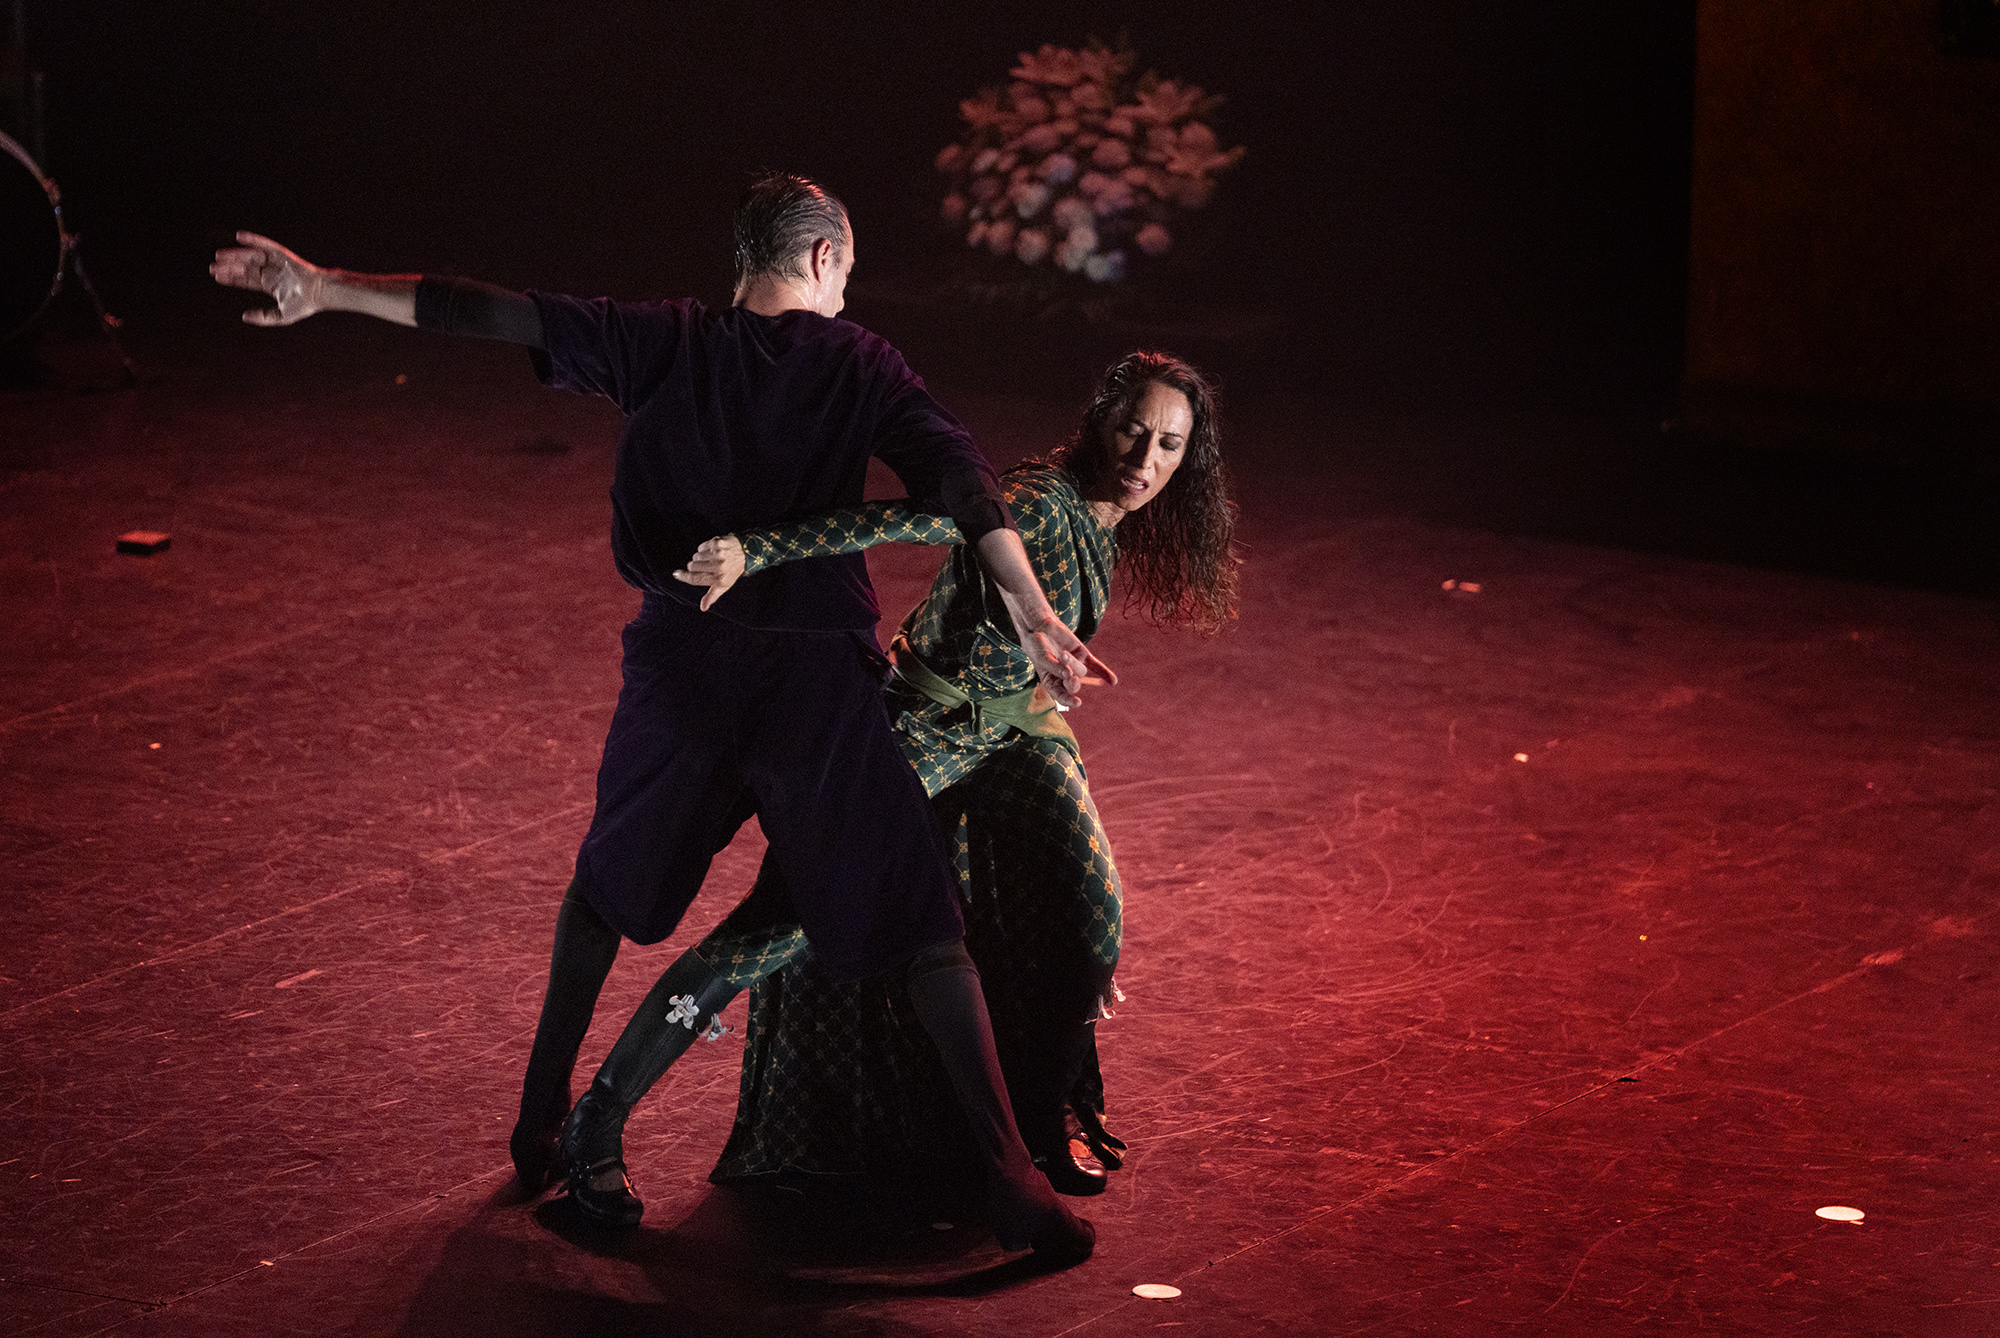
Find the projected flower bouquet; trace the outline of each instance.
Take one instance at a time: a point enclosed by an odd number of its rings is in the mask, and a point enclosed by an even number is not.
[[[961,141],[940,151],[935,164],[951,185],[941,207],[945,224],[962,231],[967,246],[991,258],[985,271],[994,283],[1048,299],[1053,288],[1117,284],[1174,249],[1188,213],[1206,207],[1215,194],[1219,175],[1240,161],[1244,148],[1223,149],[1209,121],[1222,99],[1197,87],[1159,78],[1152,70],[1134,79],[1135,52],[1094,41],[1081,51],[1045,45],[1036,53],[1022,53],[1006,88],[989,88],[959,104],[968,129]]]

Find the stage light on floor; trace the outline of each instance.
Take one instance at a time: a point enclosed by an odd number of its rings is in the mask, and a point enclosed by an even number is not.
[[[1171,1299],[1182,1295],[1180,1289],[1164,1284],[1139,1284],[1132,1289],[1134,1294],[1145,1299]]]
[[[1862,1210],[1844,1206],[1825,1206],[1816,1210],[1816,1216],[1829,1220],[1859,1224],[1866,1215]]]

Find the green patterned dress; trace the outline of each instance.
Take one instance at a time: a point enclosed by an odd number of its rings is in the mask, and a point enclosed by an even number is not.
[[[907,616],[892,649],[899,671],[887,690],[889,709],[906,755],[926,787],[960,878],[969,949],[981,972],[1001,1059],[1016,1101],[1103,1111],[1102,1090],[1093,1046],[1073,1087],[1049,1093],[1048,1036],[1075,1033],[1117,961],[1121,931],[1119,880],[1072,735],[1036,684],[1032,665],[1015,641],[999,598],[949,519],[922,514],[902,502],[880,502],[781,527],[741,534],[748,568],[891,542],[954,544],[926,599]],[[949,1174],[969,1159],[956,1102],[896,973],[844,986],[827,979],[795,928],[735,913],[695,949],[718,971],[751,988],[738,1113],[714,1180],[773,1174],[861,1174],[885,1178]],[[1058,617],[1088,641],[1107,611],[1116,533],[1097,522],[1069,476],[1050,466],[1030,464],[1006,475],[1006,494],[1028,556]]]

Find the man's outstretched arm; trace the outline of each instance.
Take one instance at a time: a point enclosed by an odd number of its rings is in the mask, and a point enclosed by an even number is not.
[[[246,323],[265,326],[286,326],[322,311],[353,311],[408,326],[416,326],[416,293],[421,275],[368,275],[316,266],[277,243],[249,231],[235,234],[240,246],[218,251],[209,271],[219,284],[265,293],[274,299],[276,307],[247,310],[242,317]]]
[[[322,311],[350,311],[396,323],[544,348],[544,335],[538,309],[528,296],[469,280],[410,275],[375,275],[315,266],[281,245],[254,233],[238,232],[239,246],[218,251],[209,271],[219,284],[269,294],[277,306],[245,311],[243,321],[260,326],[285,326]]]

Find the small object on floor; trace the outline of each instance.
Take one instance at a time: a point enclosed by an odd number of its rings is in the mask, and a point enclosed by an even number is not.
[[[1178,1297],[1182,1294],[1180,1289],[1169,1285],[1148,1283],[1136,1285],[1132,1290],[1134,1294],[1145,1299],[1170,1299]]]
[[[170,547],[171,539],[170,533],[136,530],[120,535],[116,542],[116,552],[144,556],[166,551]]]
[[[1825,1206],[1816,1210],[1816,1216],[1829,1220],[1853,1223],[1860,1223],[1866,1214],[1861,1210],[1845,1206]]]

